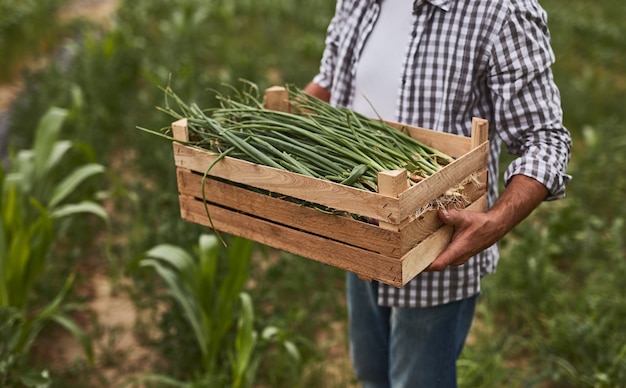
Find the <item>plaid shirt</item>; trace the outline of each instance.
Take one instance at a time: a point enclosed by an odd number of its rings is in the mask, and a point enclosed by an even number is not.
[[[504,174],[505,185],[514,174],[528,175],[544,184],[549,190],[548,200],[562,198],[570,177],[564,173],[570,156],[571,140],[569,132],[563,127],[559,92],[553,81],[551,66],[555,58],[550,45],[545,12],[535,0],[415,0],[413,7],[414,20],[403,66],[401,85],[396,106],[396,121],[470,137],[472,117],[486,118],[490,124],[490,149],[488,203],[493,205],[498,193],[498,159],[503,142],[511,154],[519,156],[508,167]],[[380,0],[338,0],[335,14],[329,26],[319,74],[312,81],[331,91],[331,104],[351,107],[354,96],[355,65],[380,11]],[[379,304],[386,306],[412,307],[437,305],[469,297],[480,292],[480,277],[495,271],[498,258],[498,248],[495,244],[459,267],[452,266],[441,272],[423,272],[402,288],[379,284]]]

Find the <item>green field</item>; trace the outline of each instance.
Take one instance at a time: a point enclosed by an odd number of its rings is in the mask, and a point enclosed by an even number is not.
[[[262,87],[287,83],[304,86],[317,70],[327,24],[335,2],[316,0],[123,0],[106,28],[86,21],[63,24],[54,17],[55,10],[70,1],[0,1],[0,83],[23,77],[23,88],[4,115],[8,158],[1,176],[0,287],[0,386],[107,386],[149,379],[156,386],[346,387],[354,384],[347,356],[342,271],[266,248],[232,239],[242,259],[236,267],[228,257],[229,251],[212,242],[207,229],[180,221],[174,166],[169,142],[138,130],[137,126],[158,129],[169,125],[170,118],[155,108],[164,104],[161,88],[168,85],[187,100],[209,107],[216,91],[224,92],[244,78]],[[622,202],[626,192],[626,26],[626,3],[620,0],[572,1],[541,0],[548,13],[556,59],[554,72],[561,94],[566,124],[575,139],[568,173],[574,176],[564,200],[545,203],[501,242],[502,257],[496,274],[485,280],[474,328],[458,366],[461,387],[621,387],[626,383],[626,209]],[[102,280],[112,288],[105,296],[124,297],[135,312],[129,325],[115,325],[93,310]],[[63,362],[45,350],[66,328],[80,351]],[[149,356],[133,364],[133,348],[123,347],[128,335]],[[39,70],[20,73],[24,63],[43,57],[50,59]],[[173,265],[165,263],[173,257],[181,259]]]

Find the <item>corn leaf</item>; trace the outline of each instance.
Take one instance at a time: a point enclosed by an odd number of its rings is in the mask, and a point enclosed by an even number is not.
[[[78,339],[86,353],[88,361],[93,364],[94,359],[94,355],[93,346],[91,341],[89,337],[76,323],[63,314],[58,313],[51,316],[50,319],[56,322],[70,332],[74,337]]]
[[[198,250],[199,266],[198,281],[195,285],[195,292],[198,296],[203,311],[211,311],[213,307],[214,301],[217,272],[219,260],[218,254],[219,248],[219,240],[216,235],[208,234],[202,234],[199,239]]]
[[[48,205],[50,208],[54,208],[70,194],[83,182],[90,177],[104,172],[105,168],[99,164],[85,164],[76,169],[54,188],[50,199]]]
[[[65,205],[58,207],[51,212],[51,217],[57,219],[81,213],[86,213],[96,215],[106,222],[110,221],[107,213],[103,206],[91,201],[83,201],[78,203]]]
[[[37,313],[27,319],[22,327],[22,329],[19,341],[16,346],[15,351],[16,353],[20,353],[26,350],[34,340],[41,330],[46,322],[48,321],[59,312],[64,298],[70,289],[76,276],[73,274],[67,278],[63,287],[53,300]]]
[[[244,292],[240,292],[240,299],[241,307],[238,322],[238,328],[235,343],[235,355],[231,357],[233,377],[233,388],[239,388],[243,386],[247,386],[247,377],[253,375],[251,366],[253,355],[257,341],[257,333],[254,329],[253,325],[254,321],[254,315],[252,301],[249,295]]]
[[[177,273],[181,274],[185,280],[192,278],[196,272],[196,264],[188,252],[181,248],[173,245],[165,244],[161,244],[149,250],[145,255],[147,257],[157,259],[165,264],[174,268]]]
[[[39,122],[35,135],[35,139],[33,148],[34,154],[34,164],[35,178],[42,178],[51,154],[60,132],[63,123],[68,113],[67,110],[55,107],[51,107],[44,115]]]
[[[206,357],[207,351],[205,344],[209,342],[200,317],[200,312],[194,298],[186,292],[184,286],[179,283],[177,272],[170,267],[165,265],[156,259],[143,259],[139,265],[143,267],[152,267],[159,275],[166,284],[171,295],[182,309],[188,322],[191,326],[199,346],[202,352],[204,357]]]
[[[65,155],[74,145],[71,141],[67,140],[61,140],[54,143],[50,154],[43,167],[42,166],[44,175],[49,172],[55,168],[60,162]]]
[[[25,308],[29,291],[37,278],[45,270],[46,259],[48,252],[54,238],[54,233],[52,220],[46,210],[35,200],[31,198],[31,204],[39,210],[38,218],[28,225],[26,232],[26,239],[19,242],[24,245],[15,248],[23,251],[27,255],[24,259],[23,266],[23,272],[19,280],[19,284],[15,284],[15,288],[21,291],[17,293],[21,298],[12,304],[18,307]]]

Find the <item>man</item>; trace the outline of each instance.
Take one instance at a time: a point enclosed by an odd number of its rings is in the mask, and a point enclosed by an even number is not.
[[[427,270],[401,289],[382,284],[363,281],[348,273],[347,286],[351,355],[356,375],[365,387],[456,387],[456,364],[472,322],[482,276],[495,272],[498,257],[497,242],[543,201],[561,198],[570,177],[564,173],[570,156],[571,137],[563,126],[559,92],[554,83],[551,68],[554,58],[550,45],[545,13],[535,0],[339,0],[328,30],[320,71],[304,91],[337,105],[346,106],[367,115],[469,137],[472,117],[486,118],[490,124],[490,149],[488,201],[489,209],[486,213],[457,210],[439,211],[440,220],[455,227],[452,241]],[[517,157],[508,167],[504,175],[505,188],[498,199],[498,159],[502,143]]]

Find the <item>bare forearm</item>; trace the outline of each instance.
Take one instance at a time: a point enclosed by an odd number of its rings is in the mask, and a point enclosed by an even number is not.
[[[497,240],[503,237],[532,212],[548,195],[548,191],[544,185],[532,178],[522,175],[516,175],[511,178],[506,188],[494,205],[487,213],[490,217],[499,227],[500,232],[498,235]]]

